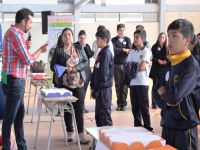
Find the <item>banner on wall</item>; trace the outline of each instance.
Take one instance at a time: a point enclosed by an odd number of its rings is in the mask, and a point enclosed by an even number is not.
[[[2,28],[0,23],[0,52],[2,52],[2,43],[3,45],[2,40]]]
[[[48,16],[48,45],[50,49],[49,51],[48,58],[48,62],[50,62],[54,51],[54,49],[56,46],[58,38],[60,35],[63,29],[67,27],[72,29],[73,32],[73,20],[74,16]]]

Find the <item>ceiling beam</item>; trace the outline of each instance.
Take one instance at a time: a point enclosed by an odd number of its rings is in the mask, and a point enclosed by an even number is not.
[[[37,4],[25,4],[27,5],[19,4],[0,4],[0,12],[16,12],[21,9],[24,8],[24,7],[29,9],[33,11],[34,12],[48,11],[52,11],[56,13],[57,12],[66,12],[73,13],[74,10],[73,3],[68,3],[66,4],[60,4],[56,5],[50,4],[45,4],[41,5]]]
[[[91,0],[81,0],[75,4],[74,7],[75,9],[79,9],[80,8],[89,2]]]

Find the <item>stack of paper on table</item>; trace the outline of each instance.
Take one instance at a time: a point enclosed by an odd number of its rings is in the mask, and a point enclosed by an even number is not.
[[[118,128],[104,129],[100,129],[99,132],[100,139],[111,149],[114,150],[151,150],[149,149],[158,150],[165,150],[167,147],[167,150],[176,150],[170,146],[166,146],[166,141],[160,137],[156,135],[142,127],[124,127],[122,128]]]
[[[40,79],[44,77],[51,77],[49,73],[31,73],[30,76],[31,78],[35,78],[38,79],[36,78]]]
[[[54,88],[52,89],[41,89],[41,95],[46,98],[59,97],[65,97],[72,96],[72,92],[64,88]]]

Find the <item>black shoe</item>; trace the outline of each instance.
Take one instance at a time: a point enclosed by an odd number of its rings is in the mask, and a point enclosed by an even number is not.
[[[121,105],[118,105],[116,109],[116,111],[120,111],[121,109]]]
[[[84,113],[89,113],[89,110],[85,109],[84,108]]]
[[[153,101],[152,103],[152,109],[157,109],[157,107],[155,103]]]
[[[121,111],[126,111],[126,106],[122,106],[121,109]]]
[[[57,116],[61,116],[60,112],[59,112],[55,115]]]

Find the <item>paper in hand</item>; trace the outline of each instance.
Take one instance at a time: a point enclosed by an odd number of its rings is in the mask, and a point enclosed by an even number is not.
[[[66,68],[67,67],[63,66],[57,64],[54,66],[54,70],[57,77],[61,77],[64,72],[65,72]]]

